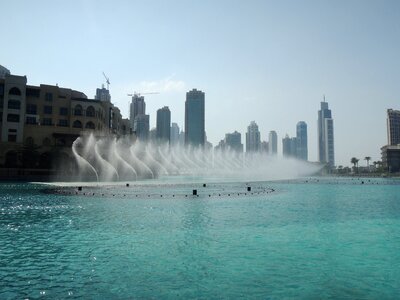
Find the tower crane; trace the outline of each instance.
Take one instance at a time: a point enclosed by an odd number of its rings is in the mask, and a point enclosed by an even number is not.
[[[136,96],[140,97],[141,95],[154,94],[161,94],[158,92],[150,92],[140,93],[135,91],[133,94],[126,94],[129,96]]]
[[[109,87],[110,83],[109,79],[103,71],[103,76],[105,77],[107,85],[107,90],[109,90]]]

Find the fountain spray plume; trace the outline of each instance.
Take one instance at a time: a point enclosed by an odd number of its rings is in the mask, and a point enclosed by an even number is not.
[[[188,175],[195,176],[210,176],[223,179],[242,180],[263,180],[286,179],[312,175],[319,170],[320,166],[294,159],[280,158],[262,153],[245,153],[237,152],[231,149],[219,150],[207,149],[200,147],[177,145],[170,145],[166,143],[147,142],[138,140],[132,141],[127,138],[101,137],[97,139],[93,134],[79,138],[72,144],[72,151],[79,169],[79,179],[86,181],[132,181],[142,179],[151,179],[163,176]]]

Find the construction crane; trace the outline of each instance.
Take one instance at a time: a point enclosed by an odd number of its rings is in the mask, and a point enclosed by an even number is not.
[[[126,95],[133,97],[131,96],[135,96],[140,97],[141,95],[154,94],[161,94],[158,92],[149,92],[143,93],[135,92],[132,94],[128,94]]]
[[[107,85],[107,90],[109,90],[109,87],[110,83],[109,79],[103,71],[103,76],[105,77]]]

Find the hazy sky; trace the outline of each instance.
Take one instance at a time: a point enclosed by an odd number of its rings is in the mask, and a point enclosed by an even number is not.
[[[350,157],[380,159],[380,147],[386,143],[386,108],[400,109],[400,1],[187,1],[82,1],[2,1],[0,3],[0,63],[17,75],[27,75],[29,84],[56,84],[85,92],[90,99],[94,97],[95,89],[105,82],[102,72],[107,74],[111,82],[110,89],[113,101],[127,118],[130,99],[126,93],[158,91],[160,95],[147,95],[146,101],[151,127],[155,126],[156,110],[166,105],[170,107],[173,121],[183,128],[185,92],[193,88],[202,89],[206,95],[206,129],[208,138],[215,146],[225,133],[239,130],[244,144],[246,127],[254,119],[259,126],[262,140],[266,140],[270,129],[278,132],[278,151],[281,152],[281,139],[286,133],[293,137],[296,133],[296,123],[303,119],[308,125],[309,147],[309,160],[317,160],[317,112],[324,93],[334,117],[336,164],[350,165]]]

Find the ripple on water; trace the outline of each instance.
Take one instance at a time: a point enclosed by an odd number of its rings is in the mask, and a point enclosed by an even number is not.
[[[150,186],[148,185],[87,190],[85,195],[44,194],[36,185],[13,184],[3,188],[0,197],[0,283],[0,299],[45,297],[54,298],[168,298],[236,298],[243,297],[268,298],[396,298],[400,289],[400,274],[397,267],[400,262],[400,204],[397,184],[381,184],[381,179],[362,185],[335,180],[318,182],[308,179],[307,182],[251,183],[254,194],[244,195],[246,185],[238,183],[207,184],[207,189],[197,185],[200,197],[191,197],[192,185],[183,184]],[[265,188],[273,187],[275,193],[263,193]]]

